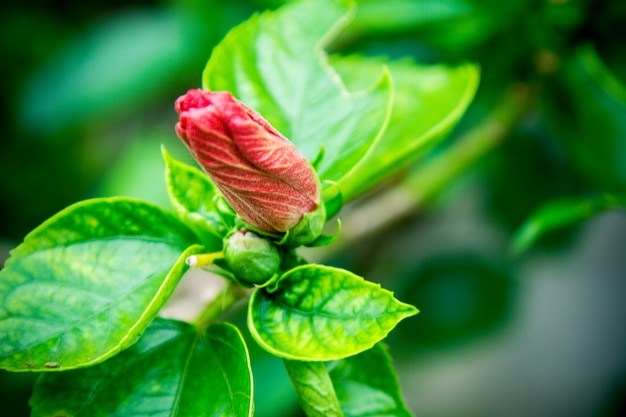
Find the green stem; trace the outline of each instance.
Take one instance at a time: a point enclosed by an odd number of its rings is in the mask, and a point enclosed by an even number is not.
[[[204,329],[210,324],[216,321],[220,316],[234,305],[237,301],[244,299],[247,295],[246,291],[238,285],[229,281],[220,291],[215,298],[206,304],[204,308],[193,323],[198,329]]]
[[[344,417],[342,412],[327,369],[323,362],[311,362],[297,361],[284,359],[284,364],[300,403],[307,417]]]
[[[498,147],[516,125],[526,111],[533,96],[531,88],[524,86],[515,86],[508,91],[485,119],[458,139],[450,148],[428,160],[423,162],[399,184],[358,205],[347,207],[344,214],[342,235],[333,246],[334,251],[339,246],[350,246],[353,241],[362,239],[375,234],[401,219],[414,214],[417,209],[428,204],[452,183],[472,167],[487,154]]]
[[[519,120],[526,110],[530,94],[529,89],[524,86],[516,86],[507,92],[491,113],[478,125],[459,138],[454,145],[439,155],[423,163],[402,183],[402,187],[410,192],[415,205],[422,205],[431,201],[437,196],[455,180],[470,169],[483,157],[502,143]]]

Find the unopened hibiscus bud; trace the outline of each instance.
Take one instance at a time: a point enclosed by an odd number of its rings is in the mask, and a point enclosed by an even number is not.
[[[282,233],[290,230],[300,223],[305,215],[315,212],[324,217],[321,221],[307,222],[317,227],[308,234],[320,236],[325,219],[325,214],[320,196],[320,184],[315,172],[307,160],[290,141],[283,136],[256,112],[237,100],[229,92],[214,92],[196,89],[177,99],[175,106],[180,118],[176,131],[191,153],[241,218],[258,230],[271,233]],[[314,239],[307,238],[296,243],[303,244]]]
[[[224,249],[224,257],[228,265],[232,271],[238,278],[254,284],[259,284],[263,283],[269,279],[277,272],[281,262],[281,258],[277,248],[268,240],[259,236],[252,232],[244,230],[240,230],[235,233],[225,240]]]

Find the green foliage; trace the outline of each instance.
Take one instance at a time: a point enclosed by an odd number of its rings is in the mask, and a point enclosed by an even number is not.
[[[420,362],[428,349],[442,356],[464,342],[497,330],[512,310],[517,268],[526,274],[526,258],[506,258],[507,241],[514,254],[543,249],[540,241],[603,212],[626,207],[626,60],[621,39],[626,39],[626,6],[621,1],[371,0],[233,0],[198,0],[163,3],[125,2],[125,8],[112,14],[117,2],[84,4],[71,0],[45,13],[18,3],[0,6],[0,45],[7,64],[0,69],[5,107],[0,155],[0,265],[16,245],[0,274],[0,367],[11,371],[44,371],[32,400],[33,415],[223,415],[250,416],[252,385],[246,350],[235,327],[214,322],[233,319],[231,307],[249,296],[249,325],[254,339],[269,352],[282,357],[307,415],[408,416],[391,363],[379,341],[415,310],[365,278],[377,277],[402,300],[421,307],[423,317],[402,322],[389,341],[394,351]],[[345,227],[306,245],[326,247],[319,258],[346,269],[307,264],[308,252],[279,246],[280,271],[263,284],[238,281],[222,257],[223,239],[241,224],[203,172],[165,153],[166,188],[160,180],[158,146],[163,142],[176,156],[173,100],[201,81],[205,88],[229,91],[267,118],[319,168],[327,217],[339,214]],[[232,280],[189,324],[154,319],[185,271],[190,258]],[[71,202],[102,194],[147,198],[162,203],[168,195],[174,212],[132,199],[88,200],[61,211],[17,244],[26,231]],[[465,233],[459,240],[433,230],[441,211],[453,214],[443,220]],[[6,398],[20,398],[12,392],[22,374],[0,374]],[[260,396],[271,417],[285,417],[284,402]],[[590,353],[589,346],[618,346],[619,330],[608,343],[580,338],[575,345]],[[611,269],[609,252],[621,249],[611,241],[595,262],[602,271]],[[259,382],[266,392],[281,391],[271,370]],[[458,228],[454,222],[466,210],[480,212]],[[567,390],[568,406],[580,414],[576,396]],[[286,5],[273,11],[262,11],[235,28],[257,9]],[[546,401],[511,401],[523,415],[522,405]],[[590,394],[599,378],[586,378]],[[608,357],[608,351],[593,351],[595,359]],[[3,413],[19,414],[3,401]],[[464,416],[491,414],[463,409]],[[441,404],[437,414],[453,415]],[[585,323],[558,327],[564,332]],[[344,202],[353,206],[340,214]],[[481,390],[482,382],[466,389]],[[419,388],[430,382],[421,376]],[[216,41],[234,27],[219,45]]]
[[[247,351],[240,333],[234,326],[224,323],[211,325],[200,335],[193,326],[185,323],[158,319],[147,330],[138,343],[115,357],[95,366],[67,372],[42,374],[39,379],[30,402],[34,417],[41,417],[53,415],[81,415],[100,416],[123,415],[235,417],[252,416],[252,378]]]
[[[341,408],[335,394],[334,387],[324,364],[320,362],[308,362],[289,360],[285,359],[284,362],[287,372],[297,394],[302,407],[308,417],[344,417]]]
[[[345,270],[319,265],[303,265],[287,272],[272,286],[257,290],[251,298],[248,319],[248,325],[253,336],[260,345],[273,354],[284,358],[305,361],[321,361],[337,359],[353,355],[369,348],[384,338],[399,321],[418,312],[414,307],[400,302],[393,297],[392,293]]]
[[[395,372],[388,353],[382,345],[378,344],[369,349],[356,355],[341,360],[326,363],[294,361],[285,359],[284,363],[300,402],[308,417],[318,416],[365,417],[369,416],[392,417],[412,417],[403,401]]]
[[[586,44],[579,47],[575,52],[564,64],[564,68],[552,86],[554,94],[547,96],[545,106],[551,127],[557,131],[564,147],[575,167],[588,181],[607,192],[626,193],[626,129],[626,86],[621,83],[604,63],[592,45]]]
[[[190,264],[221,266],[223,238],[241,224],[204,173],[171,157],[163,148],[166,189],[175,214],[145,202],[126,198],[88,200],[65,209],[33,231],[15,251],[0,274],[2,345],[2,367],[16,371],[65,371],[43,374],[32,398],[33,416],[88,411],[93,415],[132,414],[224,415],[247,416],[252,414],[252,384],[247,350],[237,330],[229,324],[211,324],[223,310],[240,297],[236,282],[226,287],[226,295],[208,304],[196,326],[160,320],[151,323]],[[345,79],[343,83],[322,50],[346,23],[352,8],[341,2],[327,1],[323,9],[310,0],[260,15],[234,29],[215,50],[204,72],[205,87],[231,90],[282,130],[311,159],[323,150],[325,154],[314,163],[326,186],[324,196],[333,216],[341,209],[343,191],[353,198],[418,149],[414,147],[393,153],[390,146],[408,143],[407,136],[393,132],[379,150],[371,151],[387,126],[393,100],[391,77],[381,61],[335,61]],[[308,414],[343,415],[333,391],[334,387],[323,361],[343,358],[363,352],[385,338],[401,319],[416,314],[418,310],[395,299],[392,293],[345,270],[306,263],[288,249],[280,249],[276,263],[287,271],[255,291],[250,299],[248,326],[261,347],[286,360],[285,365]],[[460,70],[435,69],[429,83],[443,76],[446,81],[433,90],[449,93],[441,100],[450,106],[406,134],[422,137],[424,144],[449,129],[475,88],[477,69],[467,66]],[[397,122],[416,102],[412,94],[396,102],[395,113]],[[363,162],[378,168],[371,177],[353,174],[351,182],[343,181]],[[394,71],[413,78],[415,66],[406,63],[394,65]],[[351,371],[339,377],[344,388],[360,377]],[[438,95],[418,87],[418,95],[424,100]],[[232,265],[221,273],[227,277],[241,265]],[[331,243],[335,236],[321,237],[322,243]],[[344,389],[342,400],[354,408]],[[389,369],[382,369],[381,378],[388,378]],[[290,69],[280,74],[278,63]],[[316,384],[314,391],[304,393],[312,383]],[[379,81],[365,83],[365,78]]]
[[[260,113],[285,136],[291,140],[311,162],[323,146],[325,156],[318,168],[319,179],[340,182],[380,136],[387,123],[392,103],[391,82],[388,71],[381,66],[378,75],[373,78],[369,88],[359,94],[349,94],[330,65],[322,50],[346,22],[350,8],[337,1],[308,1],[286,6],[278,12],[266,12],[233,29],[213,52],[204,72],[203,87],[214,91],[229,90],[240,100]]]
[[[510,18],[520,11],[523,1],[497,2],[489,0],[389,0],[382,2],[375,0],[357,0],[358,7],[355,21],[349,30],[363,36],[380,37],[407,33],[416,37],[422,43],[446,50],[462,50],[475,47],[495,33]]]
[[[463,114],[474,96],[479,83],[479,70],[475,64],[466,64],[455,67],[445,66],[421,66],[409,60],[400,60],[388,62],[384,59],[353,56],[347,57],[332,55],[330,62],[346,82],[349,89],[358,91],[367,79],[371,79],[379,68],[386,63],[394,81],[394,101],[388,127],[381,138],[341,183],[345,198],[349,200],[359,195],[422,154],[445,137]]]
[[[11,371],[44,371],[31,398],[33,416],[90,414],[107,415],[252,416],[253,383],[248,352],[238,328],[228,323],[215,323],[238,301],[249,296],[247,326],[253,338],[267,352],[281,358],[307,416],[409,416],[387,351],[379,344],[403,319],[419,313],[415,307],[397,300],[390,291],[344,269],[309,263],[294,251],[299,244],[328,245],[340,234],[299,241],[296,227],[284,236],[267,236],[272,266],[260,276],[248,272],[258,259],[255,253],[233,258],[224,253],[224,239],[246,226],[226,203],[205,173],[174,158],[163,148],[166,190],[174,213],[142,201],[126,198],[88,200],[63,210],[27,236],[0,273],[0,366]],[[468,107],[478,87],[479,67],[462,59],[459,64],[423,65],[412,59],[391,59],[357,53],[343,55],[335,49],[360,25],[370,25],[352,4],[339,0],[301,0],[272,11],[261,12],[233,29],[213,51],[202,76],[203,88],[228,91],[261,114],[299,148],[316,169],[324,187],[319,216],[310,219],[318,237],[327,218],[338,214],[344,202],[354,200],[405,168],[436,145],[451,131]],[[155,90],[162,89],[206,50],[197,39],[176,50],[173,45],[197,36],[208,36],[209,28],[194,17],[190,10],[167,9],[163,14],[138,13],[99,28],[76,44],[75,49],[31,84],[23,113],[41,121],[40,131],[61,131],[95,118],[100,108],[104,117],[123,114],[124,106],[111,105],[120,98],[128,105],[148,102]],[[222,293],[206,304],[193,324],[155,318],[190,265],[211,269],[230,280]],[[98,82],[110,69],[112,50],[128,56],[129,71],[123,69],[105,82]],[[80,68],[75,60],[91,44],[98,52],[89,67]],[[164,29],[170,43],[160,45],[146,40]],[[129,27],[136,42],[122,45],[119,30]],[[35,100],[43,84],[54,86],[45,100]],[[372,2],[362,2],[366,13],[376,7]],[[480,30],[476,30],[468,44],[478,42]],[[103,94],[90,94],[95,83]],[[146,77],[146,67],[160,69]]]
[[[192,228],[206,248],[210,250],[219,250],[227,230],[217,211],[216,200],[218,194],[215,187],[206,175],[202,171],[174,159],[162,147],[163,157],[166,167],[165,174],[166,184],[169,198],[176,216]]]
[[[146,103],[159,85],[171,83],[173,77],[183,72],[185,67],[197,61],[196,42],[184,42],[199,32],[203,32],[200,22],[185,13],[169,10],[151,12],[146,10],[118,16],[101,23],[75,42],[33,78],[23,98],[23,117],[39,120],[36,128],[42,131],[57,131],[101,116],[103,111],[112,116],[138,103]],[[153,42],[156,37],[162,35],[167,31],[166,42]],[[80,65],[87,53],[93,55],[88,65]],[[40,94],[42,90],[47,91],[45,95]]]
[[[377,344],[372,348],[357,355],[349,357],[339,361],[327,364],[329,375],[345,417],[364,417],[368,416],[393,417],[412,417],[404,403],[391,359],[383,345]]]
[[[190,82],[206,60],[206,49],[238,21],[237,16],[245,10],[242,4],[235,5],[219,3],[219,13],[215,10],[218,2],[209,0],[198,6],[191,5],[156,8],[137,7],[99,20],[72,41],[67,43],[31,77],[19,101],[20,116],[25,121],[33,119],[39,121],[34,125],[26,126],[39,134],[52,134],[78,128],[83,124],[104,119],[118,120],[127,113],[146,105],[164,93],[173,94],[181,78]],[[67,136],[58,134],[57,139],[66,140]],[[208,6],[211,10],[199,10]],[[41,90],[48,92],[42,96]]]
[[[426,312],[419,319],[406,321],[393,335],[396,339],[388,341],[398,355],[414,352],[434,351],[452,346],[458,346],[469,341],[483,338],[487,335],[495,334],[515,311],[515,303],[518,286],[512,272],[505,261],[498,262],[479,254],[468,254],[463,251],[447,252],[440,254],[432,254],[423,259],[406,262],[394,274],[398,279],[397,297],[408,303],[419,306],[421,311]]]
[[[537,209],[526,221],[517,232],[512,241],[511,249],[514,254],[518,255],[526,251],[541,239],[540,238],[556,230],[577,224],[605,210],[618,209],[626,209],[626,197],[611,195],[602,195],[590,198],[574,198],[558,200],[553,200]]]
[[[54,216],[28,235],[22,244],[16,248],[0,273],[0,350],[0,363],[4,369],[19,371],[69,369],[90,365],[103,360],[135,342],[171,294],[186,268],[185,258],[199,249],[190,230],[169,214],[156,206],[130,199],[114,198],[90,200],[73,205]]]
[[[322,148],[325,153],[318,170],[321,180],[337,181],[345,200],[353,199],[443,137],[459,119],[476,91],[478,80],[477,66],[468,64],[457,67],[423,67],[408,61],[390,62],[383,59],[333,56],[329,59],[322,50],[349,20],[351,9],[335,1],[318,2],[308,1],[283,9],[278,13],[265,13],[235,28],[215,50],[204,72],[204,88],[232,91],[239,99],[256,109],[294,143],[312,161]],[[388,70],[393,80],[393,96],[391,90]]]

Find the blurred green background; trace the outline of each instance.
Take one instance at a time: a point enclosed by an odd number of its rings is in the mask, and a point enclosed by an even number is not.
[[[509,249],[516,231],[540,205],[562,198],[583,198],[600,194],[626,195],[626,2],[619,0],[360,0],[356,18],[332,46],[333,52],[415,58],[420,63],[479,62],[483,75],[476,100],[450,137],[377,192],[345,208],[341,217],[345,224],[344,237],[321,256],[325,262],[350,269],[395,291],[398,299],[416,305],[422,313],[401,323],[388,339],[407,402],[417,417],[528,416],[606,417],[622,415],[626,408],[626,221],[624,210],[610,210],[546,236],[527,252],[513,258]],[[176,118],[172,102],[189,88],[200,87],[201,72],[214,46],[230,28],[257,11],[278,6],[282,1],[258,0],[119,1],[95,2],[29,0],[0,5],[1,98],[0,177],[0,264],[31,229],[64,207],[88,197],[122,195],[138,197],[167,206],[159,145],[164,144],[177,158],[190,160],[173,130]],[[279,360],[261,353],[251,341],[258,416],[298,416],[298,408]],[[27,403],[36,375],[0,372],[1,415],[28,416]],[[375,227],[373,217],[384,219],[383,227]],[[408,208],[387,219],[402,204]]]

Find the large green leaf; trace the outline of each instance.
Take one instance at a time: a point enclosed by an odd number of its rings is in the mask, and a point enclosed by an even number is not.
[[[373,348],[354,356],[335,362],[328,363],[329,374],[342,410],[346,417],[412,417],[403,401],[395,372],[389,356],[383,346],[377,344]]]
[[[479,84],[479,71],[477,65],[467,64],[452,67],[441,65],[419,65],[408,59],[388,62],[381,58],[353,56],[345,57],[334,55],[330,61],[345,81],[349,89],[357,90],[363,87],[377,72],[382,64],[386,62],[393,77],[395,90],[393,109],[388,127],[383,136],[354,170],[346,177],[341,180],[340,184],[344,199],[349,200],[371,187],[394,171],[404,166],[444,138],[462,116],[472,100]]]
[[[106,358],[135,342],[169,296],[187,267],[184,262],[186,257],[202,249],[191,231],[170,214],[158,207],[141,201],[123,198],[89,200],[69,207],[51,218],[28,235],[20,246],[16,248],[0,273],[0,367],[15,371],[34,370],[67,369],[93,364]]]
[[[577,224],[603,211],[617,208],[622,209],[626,209],[626,197],[611,195],[603,195],[590,198],[573,198],[556,200],[549,202],[537,209],[523,225],[519,228],[514,237],[511,245],[511,249],[513,253],[518,255],[527,250],[543,236],[553,231]]]
[[[258,289],[251,297],[248,316],[248,324],[252,335],[259,344],[270,353],[283,358],[308,361],[331,360],[350,356],[370,348],[388,334],[400,320],[417,313],[417,308],[400,302],[394,298],[392,293],[345,270],[319,265],[303,265],[286,272],[274,286]]]
[[[175,159],[162,147],[163,158],[166,165],[166,183],[169,197],[175,214],[195,232],[201,240],[205,247],[212,250],[221,250],[223,238],[228,231],[217,212],[215,200],[218,193],[215,187],[206,174],[197,168],[187,165]]]
[[[224,323],[210,325],[204,334],[199,334],[195,328],[187,323],[158,319],[147,330],[138,343],[115,357],[92,367],[59,373],[47,373],[42,375],[36,385],[30,401],[33,417],[62,416],[99,416],[206,417],[247,417],[252,415],[252,377],[247,350],[241,335],[234,326]]]
[[[256,110],[296,145],[309,160],[313,160],[323,146],[326,154],[318,169],[319,179],[338,181],[349,172],[381,135],[389,117],[391,102],[391,84],[388,72],[381,66],[369,82],[370,88],[359,93],[349,93],[327,60],[322,49],[347,22],[351,9],[340,0],[304,0],[285,6],[277,11],[254,16],[248,21],[232,30],[215,49],[205,69],[203,79],[205,89],[230,91],[239,99]]]
[[[335,394],[334,387],[324,363],[320,362],[308,362],[302,361],[284,360],[284,364],[300,403],[307,417],[343,417],[340,405]]]

